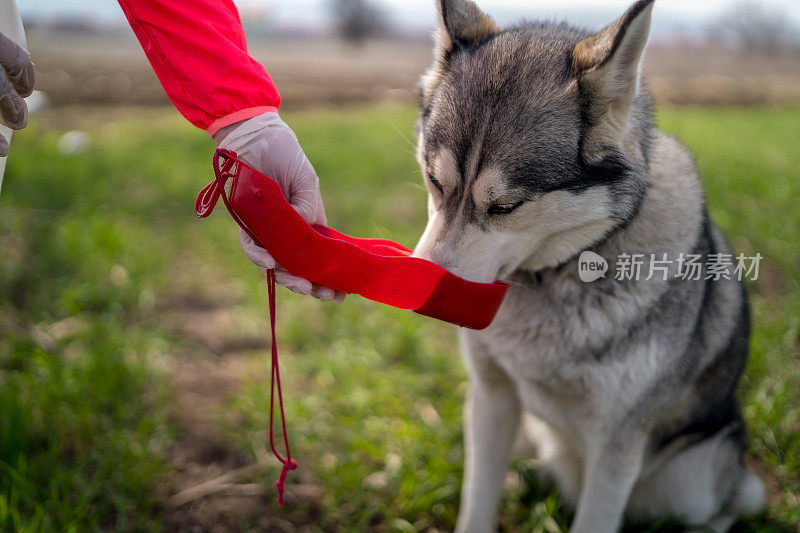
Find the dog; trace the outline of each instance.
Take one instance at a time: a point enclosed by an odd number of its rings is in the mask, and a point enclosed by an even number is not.
[[[741,280],[732,275],[715,279],[706,260],[731,253],[722,234],[709,219],[700,178],[688,150],[654,126],[651,101],[640,70],[655,0],[639,0],[619,19],[597,33],[548,22],[525,23],[502,30],[470,0],[438,0],[438,30],[433,65],[421,78],[417,154],[428,192],[428,224],[413,254],[478,282],[505,281],[511,286],[492,324],[483,331],[459,330],[459,338],[471,383],[465,407],[465,469],[457,532],[486,532],[494,529],[508,463],[519,428],[532,440],[542,465],[576,513],[570,530],[577,533],[617,532],[625,516],[646,520],[667,517],[691,526],[721,532],[763,506],[763,485],[743,464],[746,433],[734,390],[745,366],[749,342],[749,307]],[[666,267],[664,278],[625,277],[621,257],[644,256],[644,270],[661,258],[702,257],[702,276],[683,278],[679,259]],[[582,253],[610,265],[607,275],[588,284],[579,277]]]

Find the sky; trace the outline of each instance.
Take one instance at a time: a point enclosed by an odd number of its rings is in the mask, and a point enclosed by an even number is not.
[[[494,17],[501,25],[523,17],[566,19],[578,25],[599,26],[617,17],[631,4],[633,0],[478,0],[479,7]],[[732,5],[737,0],[658,0],[654,11],[654,34],[680,31],[692,31],[706,26],[716,15]],[[235,0],[242,11],[265,12],[281,25],[296,26],[321,27],[328,23],[325,0]],[[17,0],[24,16],[38,16],[80,14],[89,15],[99,20],[111,22],[123,22],[122,14],[115,0]],[[394,24],[405,27],[420,29],[432,28],[435,20],[434,0],[374,0],[384,5]],[[800,0],[760,0],[765,6],[781,10],[800,27]]]

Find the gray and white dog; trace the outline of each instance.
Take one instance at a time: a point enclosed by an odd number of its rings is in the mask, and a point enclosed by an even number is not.
[[[606,278],[585,284],[579,277],[578,255],[590,250],[614,266],[621,254],[711,256],[730,253],[722,235],[708,219],[701,182],[689,153],[679,142],[654,128],[650,100],[639,68],[649,33],[653,0],[638,1],[617,21],[595,34],[562,24],[526,23],[502,31],[470,0],[438,0],[440,25],[433,66],[422,79],[418,157],[429,192],[429,223],[414,253],[475,281],[507,280],[512,285],[492,325],[484,331],[459,331],[471,383],[465,413],[466,465],[457,531],[493,531],[512,445],[521,426],[532,439],[542,462],[557,483],[563,498],[577,507],[572,532],[617,532],[625,515],[647,519],[671,517],[690,525],[725,532],[738,518],[759,510],[763,501],[762,483],[743,466],[745,430],[734,392],[748,352],[749,316],[743,285],[734,278],[680,278],[675,261],[664,278],[617,279],[615,266]]]

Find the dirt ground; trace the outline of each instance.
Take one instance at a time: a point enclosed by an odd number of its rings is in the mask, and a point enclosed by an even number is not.
[[[235,420],[222,420],[231,416],[227,403],[251,375],[265,375],[268,337],[265,324],[266,317],[252,317],[252,311],[243,305],[235,287],[221,279],[212,284],[202,282],[197,278],[183,277],[163,313],[167,325],[184,343],[184,351],[173,354],[165,361],[176,399],[172,415],[178,434],[168,456],[172,472],[157,492],[170,530],[215,533],[248,530],[287,532],[308,531],[314,507],[323,492],[306,474],[294,476],[297,481],[287,483],[286,513],[274,514],[274,493],[264,481],[273,479],[276,462],[264,443],[255,443],[259,456],[257,460],[235,448],[221,428],[237,424]],[[291,506],[298,500],[304,501],[304,514],[297,514]]]
[[[417,40],[372,42],[361,48],[355,48],[335,41],[308,40],[298,41],[250,42],[251,54],[267,65],[282,94],[284,108],[301,108],[311,106],[352,104],[389,100],[406,102],[415,100],[417,80],[430,63],[431,43]],[[800,53],[766,57],[744,55],[730,50],[700,46],[666,47],[657,43],[650,47],[646,62],[649,84],[658,102],[684,105],[777,103],[800,100]],[[37,88],[44,91],[52,105],[81,104],[133,104],[156,105],[169,104],[166,97],[137,43],[133,39],[61,36],[33,31],[30,36],[30,48],[36,62]]]

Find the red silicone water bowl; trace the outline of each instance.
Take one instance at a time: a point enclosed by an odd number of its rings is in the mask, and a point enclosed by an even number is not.
[[[354,238],[327,227],[309,225],[285,199],[278,183],[239,160],[234,152],[220,149],[214,155],[215,180],[202,190],[195,205],[198,217],[208,217],[221,194],[233,218],[289,272],[317,284],[351,294],[357,294],[372,300],[473,329],[483,329],[491,323],[509,286],[501,283],[477,283],[460,278],[432,262],[411,256],[411,250],[391,240]],[[229,196],[225,195],[223,184],[232,178]]]

